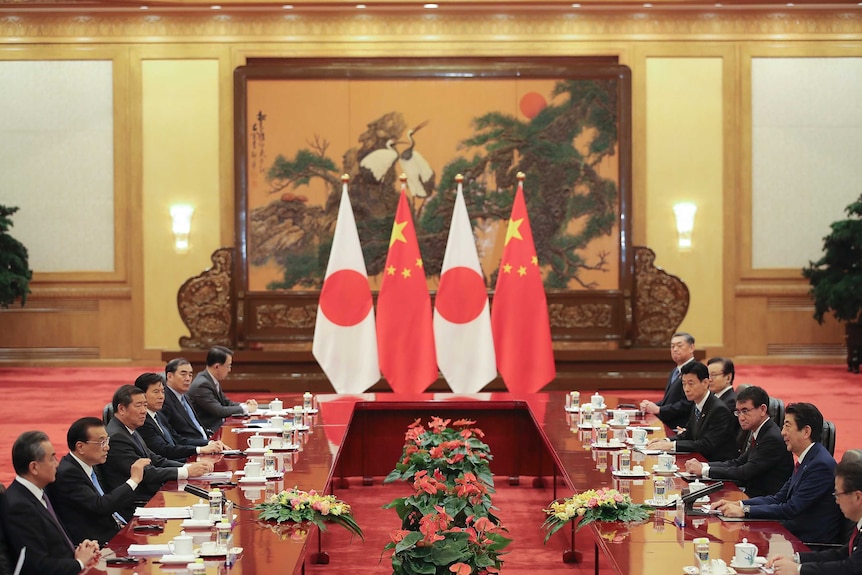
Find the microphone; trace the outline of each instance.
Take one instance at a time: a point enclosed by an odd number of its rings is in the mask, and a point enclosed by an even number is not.
[[[209,491],[200,487],[190,484],[186,484],[183,490],[200,498],[209,499]]]
[[[209,491],[195,485],[190,484],[186,484],[183,489],[185,491],[198,497],[207,500],[209,497]],[[252,507],[247,507],[236,504],[233,504],[235,508],[242,510],[250,511],[255,509]]]

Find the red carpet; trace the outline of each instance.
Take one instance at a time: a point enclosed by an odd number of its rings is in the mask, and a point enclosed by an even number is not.
[[[138,367],[73,368],[0,368],[0,385],[4,400],[0,406],[0,482],[7,484],[15,477],[11,464],[11,445],[21,432],[32,429],[44,430],[50,436],[60,457],[66,453],[65,435],[70,423],[85,415],[101,416],[102,409],[119,385],[132,382],[142,372],[161,369],[161,365],[152,368]],[[737,383],[748,383],[762,386],[771,394],[787,402],[806,401],[816,404],[828,419],[836,423],[837,433],[835,456],[839,459],[846,449],[862,447],[862,431],[857,423],[856,415],[862,408],[862,375],[849,374],[844,366],[737,366]],[[661,397],[661,392],[605,391],[605,395],[617,395],[635,400]],[[234,399],[245,399],[242,394],[234,394]]]
[[[545,516],[541,511],[552,499],[552,488],[533,488],[531,478],[522,478],[520,486],[510,486],[500,477],[492,500],[499,509],[498,515],[513,541],[507,548],[508,553],[504,557],[503,573],[542,575],[566,573],[594,573],[594,554],[592,540],[586,531],[578,535],[577,544],[584,555],[584,562],[576,565],[562,563],[562,555],[570,532],[557,534],[544,546],[542,542],[544,535],[540,528]],[[357,519],[365,534],[365,541],[355,538],[351,541],[350,535],[342,528],[332,527],[323,536],[323,546],[330,556],[330,565],[313,565],[306,569],[306,575],[322,575],[334,573],[375,574],[392,574],[389,553],[381,559],[382,549],[389,540],[389,533],[399,527],[399,520],[394,510],[383,510],[380,506],[411,491],[402,482],[385,485],[379,480],[369,487],[357,486],[354,480],[350,489],[337,492],[338,496],[351,504]],[[611,573],[608,569],[599,573]]]

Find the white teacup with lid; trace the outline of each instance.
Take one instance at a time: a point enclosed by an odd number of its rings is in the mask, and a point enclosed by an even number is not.
[[[741,543],[735,544],[735,553],[732,565],[742,567],[753,567],[757,556],[757,549],[756,545],[749,543],[745,537]]]
[[[594,408],[600,408],[604,406],[604,397],[597,392],[591,397],[591,403]]]
[[[270,410],[276,412],[282,411],[283,407],[283,403],[280,399],[276,398],[270,402],[269,407]]]

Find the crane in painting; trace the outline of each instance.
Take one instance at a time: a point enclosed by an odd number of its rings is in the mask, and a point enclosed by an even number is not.
[[[386,141],[385,147],[373,151],[367,154],[360,162],[360,166],[370,171],[378,183],[383,181],[386,175],[395,163],[399,156],[399,153],[394,144],[403,143],[391,138]]]
[[[407,186],[413,198],[425,198],[428,192],[425,185],[433,180],[434,172],[430,165],[420,153],[415,150],[415,145],[414,134],[426,125],[428,122],[427,120],[407,131],[407,137],[410,146],[401,152],[399,161],[401,170],[407,177]]]

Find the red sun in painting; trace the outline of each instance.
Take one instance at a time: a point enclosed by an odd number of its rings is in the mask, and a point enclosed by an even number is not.
[[[527,118],[532,119],[542,110],[548,105],[545,99],[541,94],[534,92],[529,92],[522,97],[520,101],[520,111]]]

